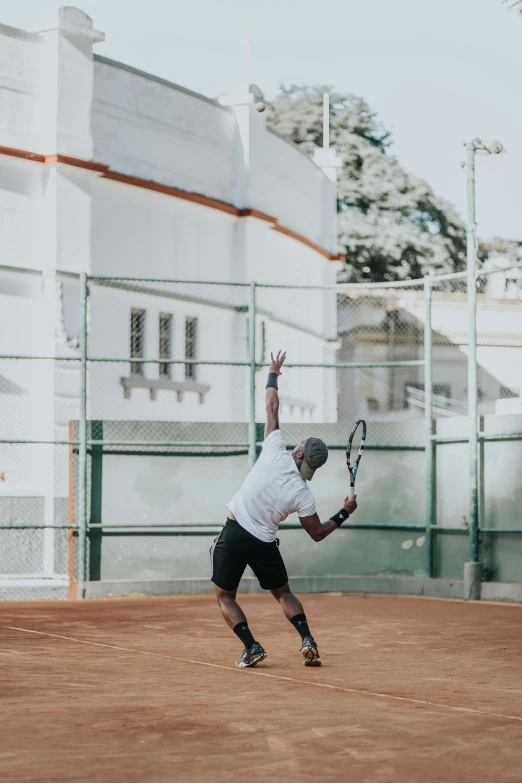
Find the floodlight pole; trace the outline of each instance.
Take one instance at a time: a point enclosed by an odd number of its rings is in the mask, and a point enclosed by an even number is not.
[[[470,538],[470,562],[464,564],[464,597],[470,599],[480,599],[482,574],[482,564],[479,559],[478,470],[478,397],[477,374],[477,336],[476,313],[477,300],[476,281],[476,227],[475,204],[475,156],[477,152],[490,155],[497,155],[505,152],[504,146],[497,140],[483,141],[476,137],[473,141],[465,143],[467,157],[465,165],[467,176],[467,285],[468,307],[468,397],[470,479],[469,510]]]
[[[478,498],[478,402],[477,375],[477,332],[476,309],[477,298],[476,281],[476,237],[475,186],[475,145],[471,142],[466,143],[467,205],[467,290],[468,312],[468,407],[469,429],[469,515],[470,537],[470,563],[465,563],[464,578],[464,597],[470,599],[479,599],[480,589],[482,567],[479,561]]]

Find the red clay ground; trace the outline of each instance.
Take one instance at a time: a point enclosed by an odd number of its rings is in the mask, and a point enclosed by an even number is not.
[[[237,670],[233,664],[241,646],[224,624],[211,597],[0,604],[0,665],[2,669],[0,771],[1,783],[76,783],[149,783],[251,781],[449,782],[522,780],[522,607],[396,597],[313,595],[303,600],[324,661],[323,668],[307,669],[301,663],[298,637],[270,596],[243,596],[242,601],[255,636],[266,646],[270,657],[254,670]]]

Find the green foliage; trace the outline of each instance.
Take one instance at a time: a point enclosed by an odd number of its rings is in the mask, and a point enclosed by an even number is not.
[[[282,88],[273,103],[267,120],[271,128],[300,147],[310,155],[323,143],[322,110],[323,92],[330,92],[330,142],[344,161],[338,177],[338,242],[346,257],[346,267],[343,277],[353,280],[372,280],[413,278],[425,274],[430,267],[439,272],[461,269],[465,258],[465,234],[461,220],[451,205],[436,196],[427,183],[407,173],[389,152],[391,136],[365,101],[357,96],[335,92],[330,86],[292,86]]]

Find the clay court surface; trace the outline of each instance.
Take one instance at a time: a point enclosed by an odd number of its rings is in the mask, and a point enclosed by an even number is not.
[[[234,663],[241,645],[223,623],[212,596],[0,604],[0,665],[2,669],[0,771],[1,783],[92,781],[107,783],[171,783],[175,781],[418,781],[522,781],[522,607],[384,596],[305,595],[304,604],[325,664],[319,669],[304,668],[299,653],[299,638],[270,596],[254,595],[241,598],[255,636],[265,645],[270,656],[254,670],[236,670]]]

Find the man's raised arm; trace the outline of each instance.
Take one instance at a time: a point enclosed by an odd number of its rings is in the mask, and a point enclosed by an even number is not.
[[[281,373],[281,368],[286,358],[286,352],[279,351],[275,359],[271,352],[271,361],[265,395],[266,413],[267,415],[264,436],[265,439],[271,433],[279,428],[279,408],[278,385],[278,377]]]

